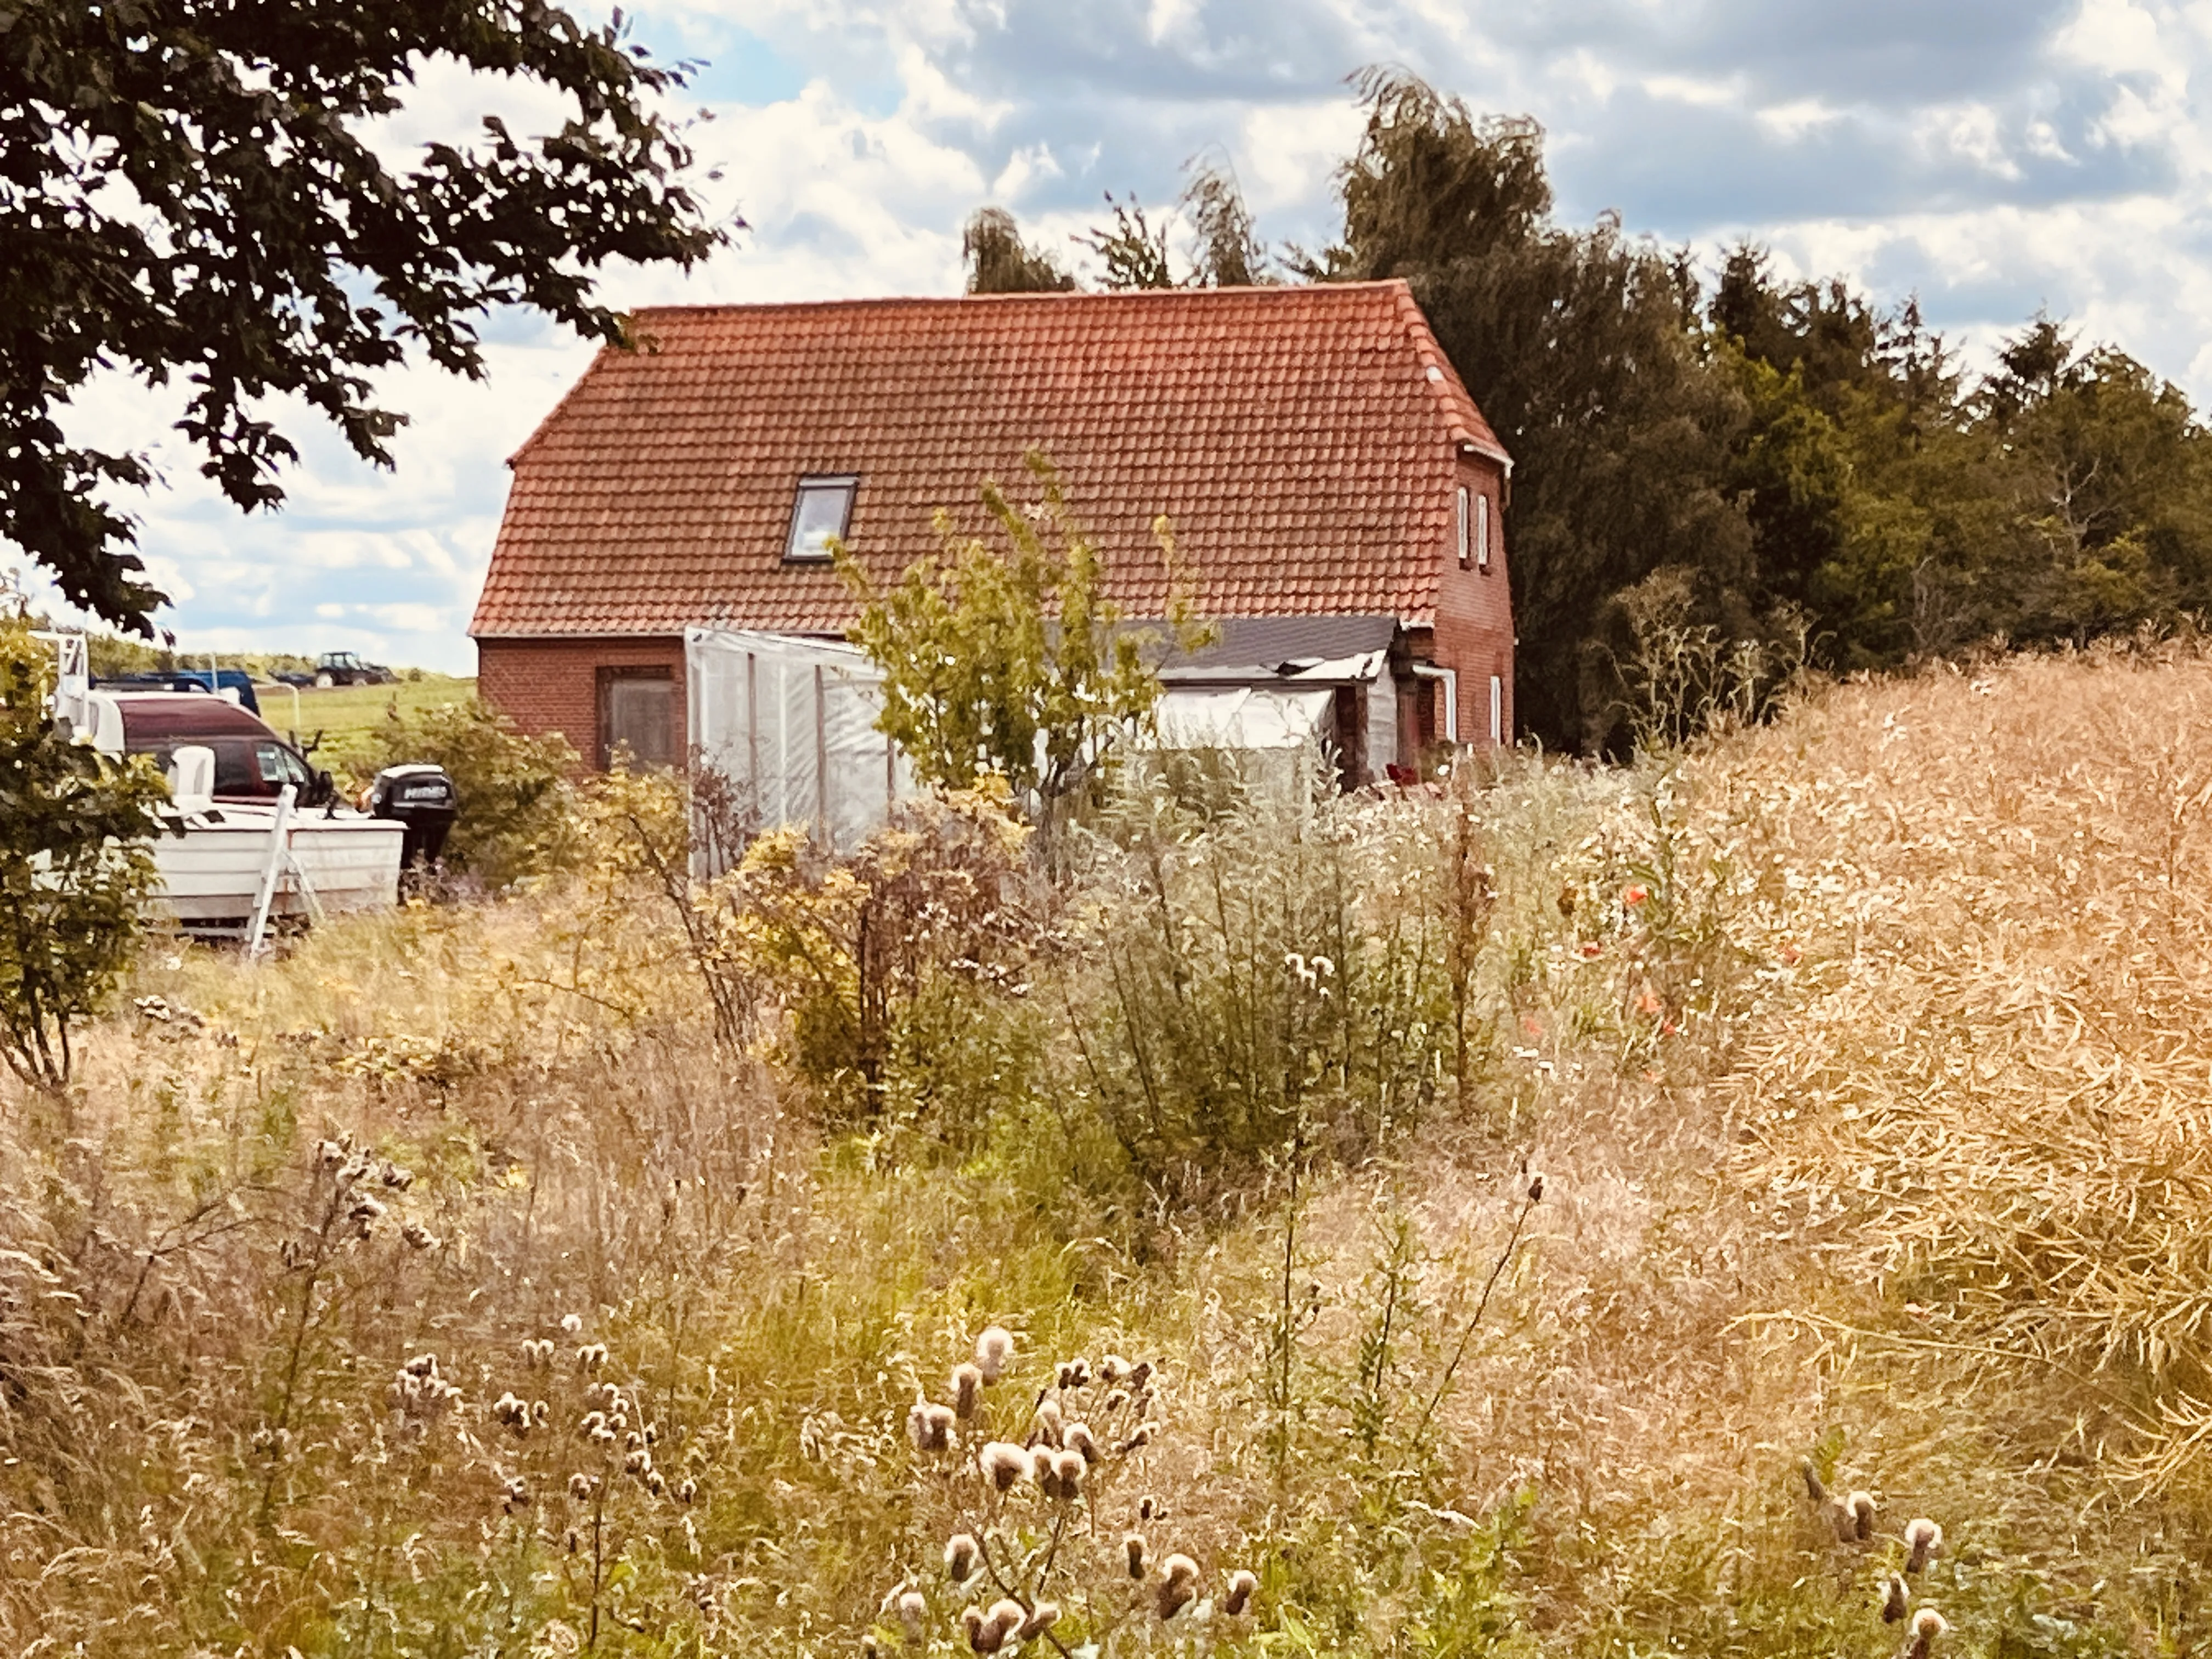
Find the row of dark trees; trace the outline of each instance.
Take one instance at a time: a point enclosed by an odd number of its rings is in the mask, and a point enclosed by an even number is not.
[[[1886,311],[1840,281],[1783,282],[1759,247],[1738,246],[1712,277],[1607,216],[1585,229],[1556,222],[1538,125],[1524,118],[1481,118],[1414,78],[1375,74],[1363,83],[1367,124],[1340,178],[1344,227],[1328,249],[1266,255],[1228,175],[1200,167],[1176,212],[1159,224],[1125,201],[1086,239],[1108,287],[1407,277],[1462,378],[1517,461],[1510,520],[1520,647],[1517,702],[1525,727],[1550,744],[1593,750],[1618,745],[1626,735],[1622,661],[1634,649],[1639,596],[1674,595],[1683,624],[1769,663],[1794,659],[1803,640],[1817,665],[1839,670],[1895,667],[1993,641],[2025,645],[2074,641],[2212,607],[2212,442],[2182,392],[2117,349],[2081,349],[2057,323],[2039,315],[2004,345],[1991,372],[1969,375],[1911,302]],[[1071,285],[1059,263],[1024,244],[1013,220],[991,209],[969,228],[970,286],[981,292]]]

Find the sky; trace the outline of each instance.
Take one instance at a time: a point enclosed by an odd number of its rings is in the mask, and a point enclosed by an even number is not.
[[[1977,360],[2041,307],[2088,339],[2118,344],[2206,403],[2212,378],[2212,0],[652,0],[628,9],[635,40],[699,65],[683,107],[711,114],[693,133],[712,212],[745,228],[694,272],[611,270],[600,291],[614,306],[957,293],[962,223],[986,202],[1012,209],[1030,236],[1081,269],[1071,237],[1101,217],[1104,191],[1166,206],[1194,156],[1233,171],[1267,241],[1325,245],[1335,222],[1332,176],[1359,130],[1351,76],[1374,64],[1408,69],[1483,112],[1533,115],[1542,123],[1562,221],[1617,213],[1630,232],[1694,248],[1708,265],[1743,237],[1768,245],[1785,274],[1841,275],[1888,305],[1917,294],[1927,319]],[[163,396],[121,382],[87,389],[71,428],[149,452],[163,482],[135,501],[143,556],[173,604],[158,620],[193,651],[352,649],[391,663],[473,672],[467,624],[499,523],[510,455],[588,362],[591,349],[528,314],[489,319],[489,378],[471,384],[414,366],[390,375],[383,395],[409,416],[390,473],[363,466],[309,414],[278,410],[302,450],[282,512],[243,517],[202,482]],[[401,159],[428,138],[466,137],[491,108],[541,131],[556,116],[544,98],[431,64],[377,142]]]

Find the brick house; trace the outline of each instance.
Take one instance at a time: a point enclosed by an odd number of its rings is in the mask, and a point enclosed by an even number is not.
[[[1024,450],[1039,445],[1062,472],[1074,509],[1106,554],[1110,592],[1131,617],[1160,617],[1169,589],[1150,526],[1165,513],[1200,612],[1222,623],[1220,645],[1165,672],[1219,682],[1293,672],[1359,650],[1382,672],[1343,688],[1340,726],[1353,777],[1376,776],[1442,736],[1474,744],[1511,740],[1513,636],[1503,527],[1511,461],[1445,359],[1405,283],[1392,282],[1242,289],[1017,295],[653,309],[637,317],[642,350],[604,350],[512,459],[513,486],[474,621],[482,692],[531,732],[560,732],[599,766],[619,742],[648,762],[679,762],[686,753],[684,629],[691,623],[836,635],[854,611],[823,544],[839,535],[881,582],[936,547],[934,510],[980,529],[979,481],[994,476],[1018,491]]]

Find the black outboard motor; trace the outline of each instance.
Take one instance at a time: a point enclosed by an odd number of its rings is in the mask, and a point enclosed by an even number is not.
[[[385,769],[375,776],[368,793],[367,809],[372,817],[399,822],[404,827],[403,867],[414,867],[418,859],[427,866],[438,861],[459,810],[458,793],[444,769],[431,763],[407,763]]]

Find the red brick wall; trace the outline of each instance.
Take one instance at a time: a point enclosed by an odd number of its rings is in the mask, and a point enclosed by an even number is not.
[[[1449,530],[1442,555],[1443,569],[1434,627],[1433,661],[1456,672],[1459,736],[1462,742],[1486,743],[1489,738],[1490,681],[1493,674],[1502,679],[1502,736],[1509,744],[1513,739],[1514,637],[1504,531],[1504,470],[1499,465],[1483,457],[1462,456],[1457,481],[1470,489],[1470,511],[1476,495],[1489,497],[1491,556],[1487,571],[1479,568],[1471,547],[1469,564],[1462,569],[1458,561],[1456,530]],[[1441,720],[1441,693],[1436,708]]]
[[[523,731],[534,736],[559,732],[579,751],[586,767],[597,767],[599,757],[599,672],[604,669],[666,667],[673,681],[672,753],[679,757],[686,754],[684,641],[678,637],[513,640],[478,640],[479,694],[511,717]]]

